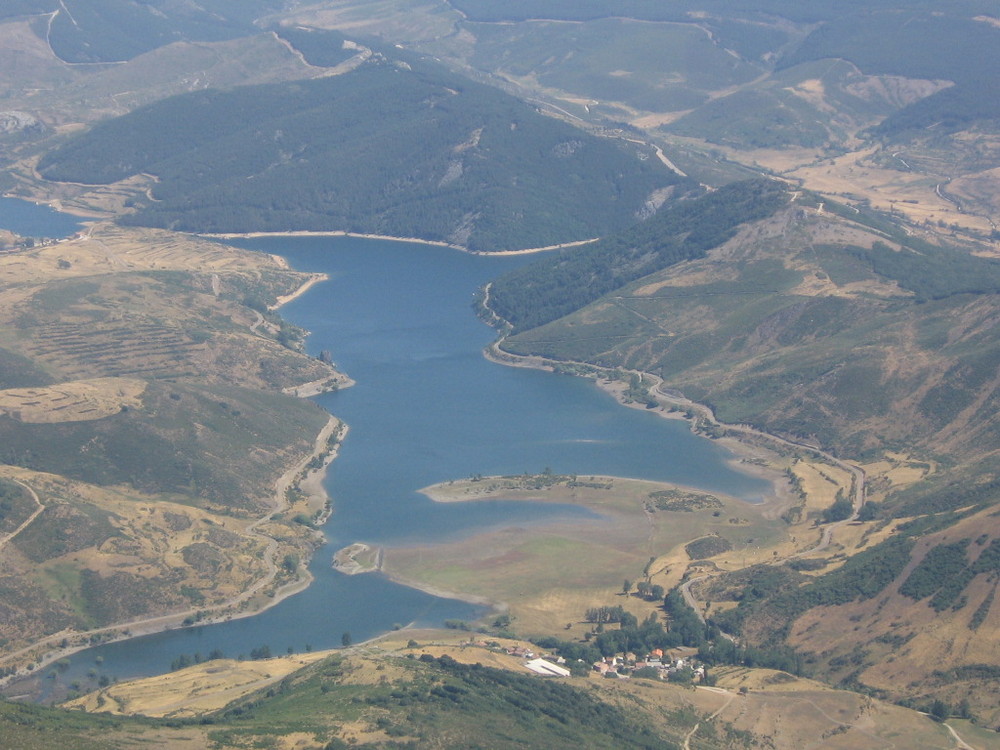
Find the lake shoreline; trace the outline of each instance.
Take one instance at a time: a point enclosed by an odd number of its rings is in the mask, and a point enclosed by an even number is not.
[[[505,257],[532,254],[581,246],[597,242],[601,238],[593,238],[530,248],[524,248],[509,250],[483,251],[474,251],[458,244],[419,238],[351,232],[340,230],[292,230],[274,232],[260,231],[237,233],[191,233],[197,236],[224,240],[243,239],[312,237],[316,238],[329,237],[346,237],[373,240],[377,240],[442,247],[473,255],[492,257]]]
[[[555,372],[561,367],[572,366],[586,367],[596,375],[591,379],[596,387],[616,400],[620,405],[637,410],[652,412],[660,418],[687,421],[691,430],[696,434],[696,419],[701,417],[728,430],[736,427],[717,421],[710,408],[679,395],[668,394],[662,390],[663,380],[656,375],[630,370],[626,372],[654,381],[649,390],[659,405],[654,408],[627,398],[625,394],[630,384],[609,376],[612,370],[583,362],[562,362],[535,355],[516,355],[499,348],[505,337],[501,337],[483,350],[485,359],[500,365]],[[728,435],[713,441],[725,446],[733,455],[727,462],[733,469],[751,477],[764,480],[770,484],[771,490],[768,496],[761,498],[764,505],[772,505],[778,514],[794,501],[784,476],[764,458],[765,465],[761,465],[762,453],[770,450],[754,445],[735,435]],[[757,430],[753,433],[781,444],[785,442],[780,438]],[[707,491],[696,487],[689,487],[697,491]],[[605,377],[598,377],[595,373],[603,373]],[[686,416],[693,411],[695,416]]]

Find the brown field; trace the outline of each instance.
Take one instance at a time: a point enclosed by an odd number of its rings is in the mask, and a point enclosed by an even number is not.
[[[120,227],[108,222],[98,222],[89,226],[77,237],[33,250],[0,255],[0,284],[29,284],[100,274],[160,270],[194,271],[200,273],[246,273],[287,269],[287,264],[281,259],[262,253],[248,251],[194,236],[153,229]],[[298,274],[305,280],[307,274]]]
[[[720,668],[715,670],[719,686],[735,692],[744,687],[748,692],[724,703],[718,711],[718,724],[732,723],[734,728],[769,738],[776,750],[796,750],[803,747],[815,747],[855,750],[895,747],[941,749],[954,747],[954,742],[944,727],[912,711],[858,694],[829,688],[818,683],[771,670],[750,670],[743,668]],[[713,697],[716,704],[726,698],[720,694]]]
[[[0,332],[0,345],[27,355],[57,380],[67,381],[106,377],[191,377],[275,390],[313,382],[321,392],[329,380],[341,387],[347,382],[327,365],[289,350],[276,342],[277,324],[240,303],[249,296],[265,301],[290,296],[304,285],[317,282],[317,276],[288,270],[283,260],[191,236],[153,230],[130,230],[99,222],[75,238],[28,251],[0,254],[0,320],[7,324]],[[150,275],[150,272],[177,272],[177,276]]]
[[[950,227],[955,226],[974,233],[980,239],[988,237],[993,228],[987,216],[993,213],[1000,201],[995,169],[958,176],[950,183],[951,171],[904,171],[882,164],[889,157],[876,147],[870,147],[831,158],[813,149],[774,149],[738,150],[672,135],[668,140],[698,150],[715,149],[725,154],[728,159],[739,163],[766,168],[777,175],[795,180],[806,188],[841,202],[852,204],[866,202],[876,209],[901,215],[913,224]],[[941,196],[936,189],[939,184],[947,186],[947,192],[965,200],[973,213],[961,210],[952,202]]]

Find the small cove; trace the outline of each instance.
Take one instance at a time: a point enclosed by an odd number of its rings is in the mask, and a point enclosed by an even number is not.
[[[81,228],[81,217],[57,211],[46,205],[38,204],[25,200],[7,197],[0,197],[0,226],[23,237],[61,239],[71,236]]]
[[[437,504],[417,492],[423,486],[473,475],[551,471],[580,475],[601,474],[671,481],[756,501],[767,489],[766,483],[738,472],[727,463],[730,455],[710,441],[692,435],[685,423],[622,407],[587,380],[494,364],[481,355],[495,333],[473,316],[473,296],[480,285],[531,258],[474,256],[439,247],[359,238],[274,237],[240,241],[241,246],[285,256],[297,270],[324,272],[331,277],[282,309],[283,317],[311,331],[309,352],[331,351],[338,366],[358,383],[353,388],[316,397],[317,403],[349,424],[351,430],[325,480],[334,511],[324,530],[327,540],[309,567],[315,579],[309,588],[254,617],[166,632],[93,648],[70,657],[71,666],[58,680],[88,686],[98,674],[119,680],[165,672],[179,655],[220,651],[233,657],[267,644],[273,653],[338,647],[345,632],[357,643],[403,624],[438,626],[446,619],[474,620],[485,611],[481,606],[435,596],[396,584],[379,574],[345,576],[331,569],[332,552],[356,540],[386,546],[435,543],[490,529],[597,516],[576,506],[498,501]]]

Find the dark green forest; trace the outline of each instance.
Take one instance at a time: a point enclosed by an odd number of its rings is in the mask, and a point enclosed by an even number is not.
[[[357,54],[357,50],[344,48],[345,37],[340,32],[287,26],[279,27],[273,29],[274,33],[291,44],[295,49],[299,51],[309,64],[320,67],[333,67]]]
[[[653,157],[640,158],[635,145],[591,136],[557,120],[544,117],[525,104],[493,88],[470,82],[433,65],[395,64],[384,59],[345,75],[291,84],[202,91],[165,100],[99,125],[44,157],[38,168],[47,179],[106,184],[143,172],[158,177],[152,200],[121,220],[125,223],[201,232],[335,230],[403,236],[450,242],[476,250],[515,249],[592,238],[629,225],[651,192],[682,180]]]
[[[707,251],[731,238],[741,224],[769,216],[786,202],[786,189],[781,183],[765,179],[756,179],[731,184],[696,199],[681,201],[663,209],[651,218],[618,234],[580,249],[543,259],[501,277],[490,287],[490,308],[512,325],[515,332],[527,330],[564,316],[637,279],[682,261],[702,257]]]
[[[48,39],[54,52],[63,60],[73,63],[90,63],[123,61],[170,43],[183,40],[200,41],[215,41],[249,35],[257,32],[251,22],[262,13],[281,6],[274,0],[203,0],[198,4],[173,2],[169,0],[46,0],[6,0],[0,10],[0,18],[24,15],[38,15],[58,11],[49,24],[47,19],[36,28],[39,35]]]

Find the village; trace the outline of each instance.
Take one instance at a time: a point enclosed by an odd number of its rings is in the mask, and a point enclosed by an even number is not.
[[[630,679],[634,677],[668,681],[682,684],[705,683],[709,677],[706,668],[693,658],[694,649],[675,649],[665,651],[659,648],[655,648],[643,657],[631,652],[604,657],[590,665],[587,673],[610,679]],[[527,669],[542,676],[569,677],[574,674],[571,663],[561,656],[546,653],[539,655],[526,646],[512,646],[502,647],[494,643],[477,642],[473,645],[500,650],[508,655],[525,660],[524,665]],[[583,666],[583,660],[577,660],[577,664]],[[575,672],[579,675],[582,669]]]

